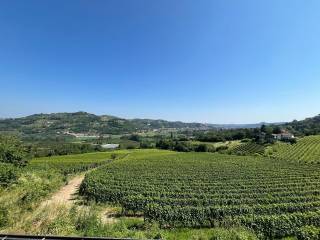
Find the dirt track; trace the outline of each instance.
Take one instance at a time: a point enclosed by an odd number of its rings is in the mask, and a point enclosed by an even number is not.
[[[52,195],[52,197],[48,200],[42,203],[42,206],[52,204],[61,204],[70,205],[74,203],[75,201],[76,194],[78,190],[80,185],[84,178],[84,175],[79,175],[69,181],[68,184],[63,187],[58,191]]]

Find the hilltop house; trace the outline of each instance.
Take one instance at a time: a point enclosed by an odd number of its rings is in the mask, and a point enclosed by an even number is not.
[[[276,134],[272,134],[274,138],[274,139],[279,140],[290,140],[295,138],[293,134],[288,132],[281,132],[283,133]]]

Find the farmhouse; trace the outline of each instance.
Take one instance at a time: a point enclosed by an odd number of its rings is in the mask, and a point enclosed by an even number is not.
[[[279,140],[290,140],[295,138],[293,134],[288,132],[282,132],[284,133],[276,134],[272,134],[274,138],[274,139]]]

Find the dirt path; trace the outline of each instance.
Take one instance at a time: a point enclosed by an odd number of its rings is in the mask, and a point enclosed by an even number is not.
[[[75,198],[80,185],[84,178],[84,174],[75,177],[68,182],[68,184],[61,188],[58,192],[54,193],[50,199],[45,201],[41,204],[41,206],[45,206],[51,204],[58,204],[71,205],[75,202]]]

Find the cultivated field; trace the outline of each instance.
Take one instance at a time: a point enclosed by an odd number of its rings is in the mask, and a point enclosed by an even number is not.
[[[312,163],[313,162],[320,162],[320,136],[310,136],[299,139],[296,144],[278,143],[274,146],[272,146],[273,156],[276,157],[274,158],[295,160],[295,161]]]
[[[247,142],[249,143],[244,143],[234,146],[236,147],[231,148],[229,152],[233,154],[240,155],[248,155],[259,154],[263,155],[265,150],[265,147],[262,145],[257,144],[252,142]]]
[[[65,174],[71,174],[83,171],[100,166],[109,162],[114,158],[119,157],[124,157],[127,153],[124,151],[118,151],[116,154],[112,152],[104,152],[92,153],[80,154],[68,155],[48,157],[38,158],[33,159],[30,163],[28,167],[31,169],[48,169],[52,170],[53,169],[58,170]]]
[[[103,236],[149,238],[162,237],[166,239],[188,239],[192,236],[198,235],[195,239],[211,239],[213,235],[220,239],[248,239],[267,238],[271,239],[296,236],[300,239],[316,239],[320,233],[320,164],[315,164],[319,152],[318,147],[319,137],[306,137],[291,146],[281,142],[269,147],[273,147],[271,158],[259,156],[241,156],[225,154],[192,152],[186,153],[152,149],[123,150],[60,156],[33,159],[27,166],[18,171],[18,175],[0,189],[0,231],[40,234]],[[259,149],[251,143],[244,143],[235,147],[239,154],[256,154]],[[68,200],[68,206],[55,205],[55,199],[63,198]],[[77,197],[77,187],[86,171],[85,177],[78,192],[85,198]],[[7,164],[3,164],[2,170],[9,173],[2,176],[10,177]],[[42,207],[51,203],[51,207]],[[287,153],[289,160],[284,159]]]
[[[148,150],[132,152],[129,156],[111,163],[87,174],[79,192],[89,199],[101,202],[107,202],[121,205],[125,214],[143,215],[146,221],[156,221],[163,227],[216,227],[245,226],[250,228],[266,237],[273,238],[295,235],[307,226],[320,227],[320,165],[308,165],[257,157],[246,157],[207,153],[178,153],[167,151]]]

